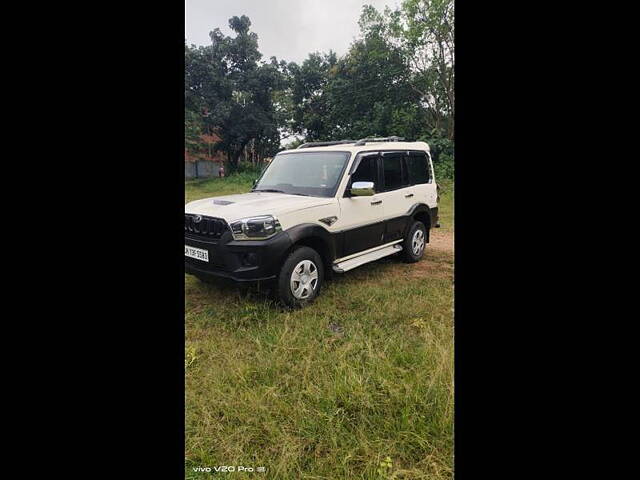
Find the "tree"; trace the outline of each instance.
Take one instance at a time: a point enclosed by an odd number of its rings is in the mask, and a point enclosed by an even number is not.
[[[374,33],[383,37],[395,48],[411,70],[411,86],[420,96],[420,101],[428,109],[427,130],[443,131],[448,139],[453,140],[454,136],[455,93],[454,86],[455,51],[454,44],[454,0],[404,0],[399,8],[393,11],[386,9],[383,15],[370,5],[364,8],[360,21],[361,30],[367,34]]]
[[[312,141],[330,138],[333,130],[332,124],[328,116],[329,103],[326,92],[331,70],[335,66],[337,59],[336,54],[330,50],[329,54],[311,53],[300,66],[293,62],[288,65],[288,71],[290,78],[290,86],[292,109],[291,115],[292,119],[292,132],[305,135],[307,140]]]
[[[362,37],[354,42],[346,55],[338,60],[332,51],[327,55],[313,53],[300,65],[291,62],[288,69],[291,81],[292,129],[295,133],[304,135],[307,141],[374,136],[397,135],[412,139],[435,135],[453,139],[453,115],[455,103],[453,87],[453,0],[405,0],[399,8],[381,13],[371,6],[364,6],[359,22]]]
[[[211,44],[205,47],[185,46],[185,148],[199,149],[199,134],[216,132],[221,139],[215,149],[226,151],[230,172],[237,168],[244,151],[253,159],[271,156],[281,149],[281,141],[294,135],[308,141],[399,135],[410,140],[424,139],[432,145],[437,169],[449,176],[453,171],[454,114],[455,110],[453,0],[404,0],[400,7],[379,12],[373,6],[364,6],[359,22],[360,35],[344,56],[338,58],[335,52],[310,54],[301,64],[278,61],[274,56],[266,63],[259,52],[257,35],[250,31],[251,23],[247,16],[233,17],[228,21],[234,35],[225,37],[218,28],[210,32]]]
[[[260,152],[268,155],[274,153],[279,148],[279,136],[276,114],[272,99],[275,90],[283,88],[284,82],[281,66],[274,57],[269,65],[260,61],[262,56],[258,50],[258,36],[249,30],[252,22],[245,15],[229,19],[229,25],[235,33],[236,37],[227,37],[217,28],[210,32],[211,46],[187,48],[185,75],[185,108],[195,113],[184,116],[189,118],[199,115],[206,131],[220,135],[221,140],[214,148],[226,152],[230,171],[237,169],[240,156],[249,143]]]
[[[374,136],[402,135],[412,137],[418,133],[405,128],[401,133],[397,131],[400,115],[420,114],[414,107],[419,101],[419,95],[411,89],[409,84],[410,72],[398,51],[392,48],[380,32],[370,31],[365,34],[364,38],[353,43],[347,55],[339,60],[331,73],[331,78],[327,89],[331,100],[330,114],[335,134],[340,137],[359,138]]]

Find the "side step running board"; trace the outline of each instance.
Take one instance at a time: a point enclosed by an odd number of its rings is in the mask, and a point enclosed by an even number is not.
[[[370,252],[348,260],[343,261],[337,264],[333,265],[333,270],[338,273],[342,273],[350,270],[362,265],[399,252],[403,248],[400,244],[396,244],[381,249]]]

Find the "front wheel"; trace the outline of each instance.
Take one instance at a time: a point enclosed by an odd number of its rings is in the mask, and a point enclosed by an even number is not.
[[[324,267],[320,256],[314,249],[304,246],[294,248],[285,261],[280,271],[278,278],[278,297],[281,302],[287,306],[296,308],[304,306],[313,301],[319,294],[324,278]]]
[[[427,232],[425,225],[419,221],[415,221],[411,226],[408,233],[403,242],[403,252],[404,260],[409,263],[414,263],[419,261],[423,257],[425,248],[426,246]]]

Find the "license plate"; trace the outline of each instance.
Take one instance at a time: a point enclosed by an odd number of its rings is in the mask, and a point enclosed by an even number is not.
[[[199,260],[209,262],[208,251],[203,249],[196,248],[191,246],[185,245],[185,256]]]

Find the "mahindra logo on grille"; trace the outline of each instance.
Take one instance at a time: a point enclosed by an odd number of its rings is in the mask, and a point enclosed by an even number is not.
[[[195,224],[196,223],[200,223],[202,220],[202,216],[198,215],[196,216],[195,216],[193,220]]]

